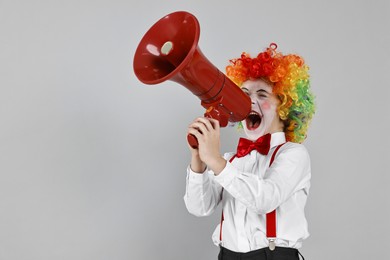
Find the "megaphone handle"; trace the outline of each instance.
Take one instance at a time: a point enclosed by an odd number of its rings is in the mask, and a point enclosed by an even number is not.
[[[188,134],[187,136],[187,140],[190,146],[194,149],[198,149],[199,145],[197,138],[192,134]],[[206,112],[204,115],[205,117],[212,118],[210,114]]]
[[[198,149],[199,144],[197,139],[194,135],[190,134],[187,135],[187,140],[190,146],[195,149]]]
[[[205,117],[217,119],[219,122],[221,127],[225,127],[227,125],[228,121],[228,116],[220,110],[213,106],[210,106],[204,115]],[[187,136],[187,140],[189,144],[192,148],[197,149],[199,145],[197,138],[193,135],[192,134],[188,134]]]

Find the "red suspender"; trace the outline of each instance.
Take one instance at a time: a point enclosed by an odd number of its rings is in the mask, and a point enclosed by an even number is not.
[[[220,241],[222,241],[222,225],[224,220],[223,207],[222,209],[221,219],[220,228]],[[235,159],[236,155],[236,154],[229,160],[229,164],[230,163]],[[221,196],[221,200],[222,202],[223,193],[223,189],[222,187]]]
[[[266,234],[267,238],[269,241],[269,247],[272,251],[273,250],[275,249],[276,229],[276,209],[271,212],[266,214]],[[270,168],[272,164],[278,151],[280,148],[284,143],[279,145],[278,145],[273,154],[272,155],[269,166]]]
[[[266,214],[266,235],[268,239],[270,242],[270,249],[273,250],[275,245],[274,241],[276,237],[276,210]],[[275,158],[277,153],[280,148],[284,143],[279,145],[278,145],[272,155],[270,162],[269,167],[271,166]],[[222,226],[224,219],[223,208],[222,210],[221,220],[220,227],[220,241],[222,241]],[[234,155],[229,161],[230,163],[235,159],[236,155]],[[222,188],[221,196],[221,200],[222,202],[222,198],[223,190]]]

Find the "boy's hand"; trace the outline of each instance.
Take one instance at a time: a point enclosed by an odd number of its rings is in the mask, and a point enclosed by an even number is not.
[[[192,154],[193,158],[198,155],[200,160],[206,164],[217,175],[222,171],[226,164],[226,160],[224,160],[220,153],[220,130],[219,121],[214,119],[202,117],[198,118],[189,126],[188,133],[194,135],[197,139],[199,144],[198,149],[194,149],[190,147]]]

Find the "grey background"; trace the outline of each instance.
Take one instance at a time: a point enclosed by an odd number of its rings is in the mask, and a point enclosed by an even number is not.
[[[301,250],[307,259],[385,259],[389,257],[386,246],[390,243],[389,206],[389,85],[390,5],[388,0],[368,1],[359,0],[325,1],[224,1],[80,0],[54,1],[0,0],[0,260],[105,259],[216,259],[218,249],[211,242],[211,234],[220,217],[220,209],[210,218],[197,218],[187,213],[183,200],[186,169],[189,157],[185,138],[187,125],[196,117],[203,114],[199,100],[186,89],[173,82],[152,86],[143,85],[136,79],[132,69],[133,54],[140,39],[151,25],[166,14],[179,10],[189,11],[197,17],[201,25],[200,49],[223,72],[229,58],[237,57],[243,51],[255,54],[272,42],[278,43],[280,50],[286,53],[295,52],[302,55],[311,68],[312,88],[317,97],[317,112],[305,144],[311,154],[313,174],[311,192],[307,207],[311,235]],[[233,151],[240,133],[234,128],[223,128],[221,152]]]

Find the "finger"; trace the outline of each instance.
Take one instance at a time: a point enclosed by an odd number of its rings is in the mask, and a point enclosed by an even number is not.
[[[201,137],[202,139],[202,135],[197,129],[193,128],[189,128],[188,130],[188,134],[192,134],[193,135],[199,140]]]
[[[203,134],[201,133],[200,133],[198,129],[194,128],[188,128],[187,135],[193,135],[197,137],[197,138],[201,136]]]
[[[214,129],[218,131],[220,130],[220,122],[218,120],[211,118],[209,118],[210,121]]]
[[[207,132],[208,130],[205,125],[201,122],[196,122],[192,124],[191,123],[190,127],[194,128],[201,132],[202,134]]]
[[[214,128],[211,123],[210,120],[210,118],[201,117],[201,118],[196,119],[198,120],[198,121],[203,123],[206,127],[208,131],[210,131],[214,129]]]

